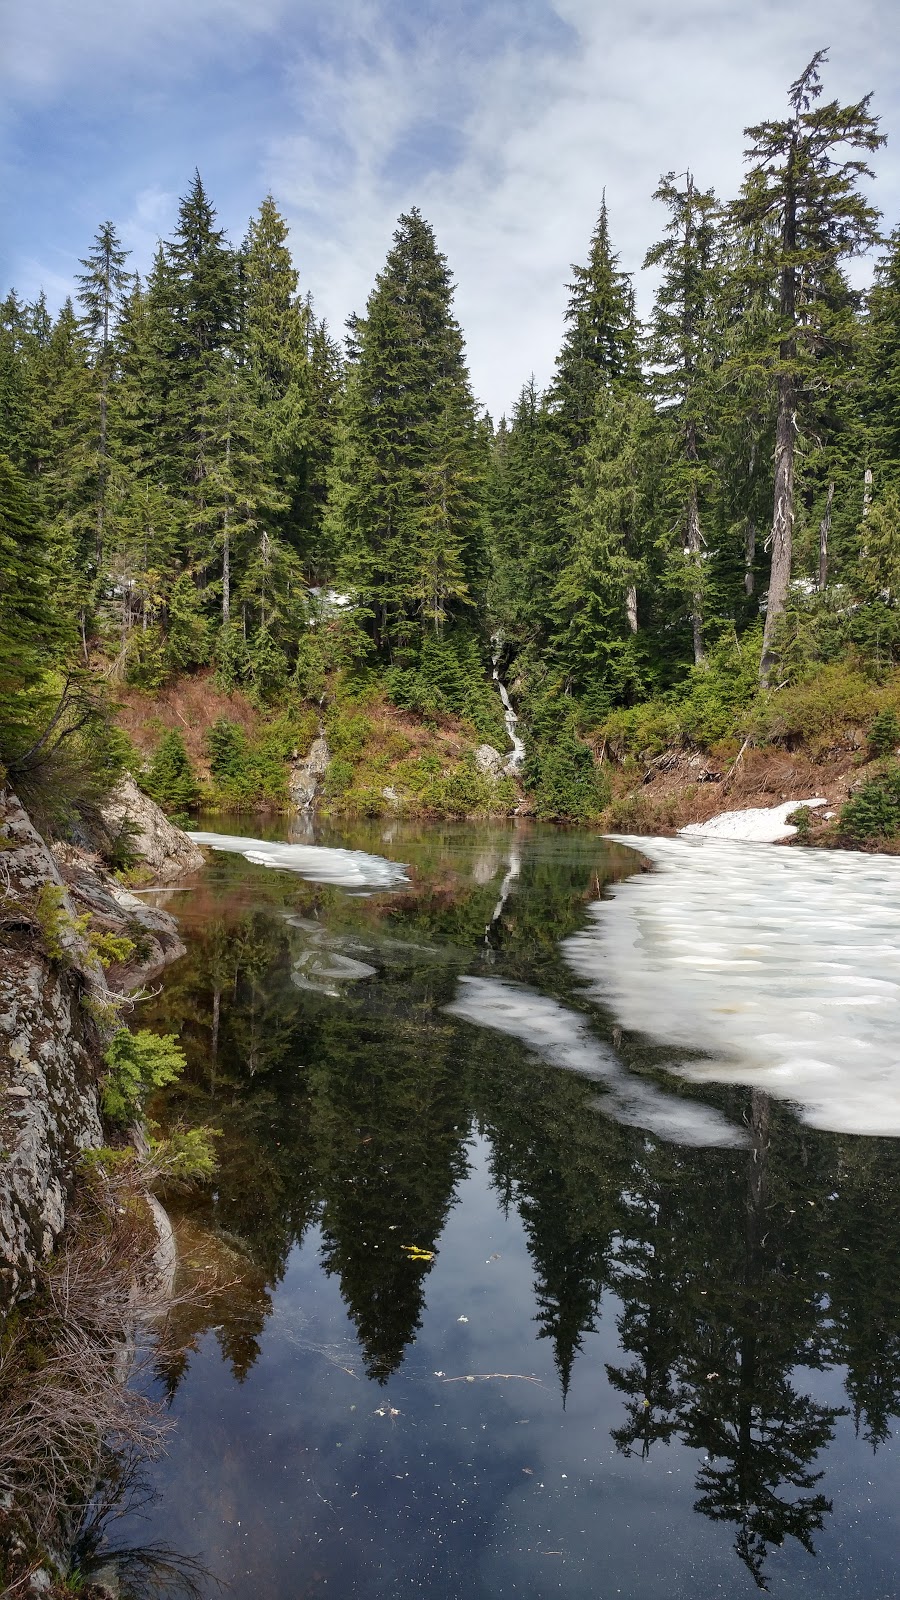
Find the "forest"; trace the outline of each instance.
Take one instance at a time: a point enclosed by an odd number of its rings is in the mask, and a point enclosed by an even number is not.
[[[775,725],[779,693],[813,684],[853,722],[878,712],[882,754],[900,740],[900,373],[900,227],[889,233],[870,195],[868,158],[885,140],[868,98],[845,106],[824,93],[827,53],[820,50],[790,89],[782,116],[747,128],[745,174],[737,196],[720,198],[692,172],[664,172],[655,193],[659,235],[643,262],[657,286],[649,316],[641,321],[604,194],[581,263],[572,266],[555,370],[545,390],[528,381],[506,417],[491,419],[472,392],[450,265],[417,208],[402,216],[363,313],[349,316],[343,341],[319,317],[291,256],[286,219],[267,195],[238,245],[228,240],[198,172],[145,279],[133,272],[113,222],[102,223],[73,276],[78,289],[57,314],[10,291],[0,307],[0,759],[23,792],[41,785],[84,809],[135,757],[113,720],[122,685],[153,695],[187,675],[207,673],[224,692],[242,691],[265,720],[281,713],[284,749],[316,731],[309,707],[373,695],[421,719],[455,716],[503,747],[492,663],[509,687],[529,741],[524,783],[541,815],[594,817],[610,799],[597,755],[734,743]],[[900,822],[900,784],[879,776],[891,828]],[[872,287],[855,288],[850,263],[874,251]],[[228,723],[218,728],[220,766],[228,759]],[[799,734],[821,732],[821,708]]]

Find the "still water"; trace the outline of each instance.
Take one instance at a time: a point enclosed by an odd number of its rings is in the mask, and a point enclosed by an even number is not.
[[[117,1543],[164,1543],[206,1565],[201,1593],[289,1600],[317,1596],[671,1600],[710,1594],[889,1598],[900,1594],[900,1464],[894,1435],[900,1410],[900,1143],[809,1126],[801,1108],[763,1093],[747,1070],[722,1083],[702,1027],[693,1044],[681,985],[614,964],[635,929],[596,956],[597,902],[628,907],[650,864],[632,848],[583,833],[528,827],[365,825],[315,837],[325,854],[313,877],[304,877],[282,831],[217,820],[212,826],[256,835],[246,848],[218,851],[186,891],[159,896],[178,916],[188,950],[140,1021],[180,1033],[190,1066],[184,1082],[154,1109],[162,1121],[207,1122],[222,1130],[215,1187],[174,1207],[183,1277],[216,1282],[202,1308],[176,1312],[178,1352],[155,1372],[176,1423],[167,1454],[148,1469],[152,1498],[116,1531]]]

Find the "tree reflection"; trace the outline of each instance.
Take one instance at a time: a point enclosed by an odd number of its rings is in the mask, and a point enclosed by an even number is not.
[[[484,964],[577,1004],[556,949],[601,885],[595,850],[591,861],[523,855],[517,884],[483,945],[509,851],[486,852],[463,883],[438,850],[425,881],[406,895],[355,900],[273,875],[272,904],[248,909],[225,894],[209,906],[157,1004],[155,1022],[180,1029],[190,1060],[190,1076],[167,1103],[167,1113],[222,1127],[220,1172],[214,1192],[191,1202],[179,1220],[183,1261],[210,1262],[220,1289],[203,1311],[185,1312],[181,1355],[163,1376],[173,1393],[203,1332],[211,1327],[238,1380],[251,1369],[289,1253],[312,1227],[320,1228],[323,1268],[337,1278],[368,1376],[383,1382],[398,1369],[421,1324],[432,1261],[467,1166],[466,1142],[474,1126],[486,1135],[496,1193],[521,1216],[534,1274],[536,1337],[550,1341],[564,1404],[577,1382],[580,1358],[601,1317],[615,1320],[621,1354],[605,1371],[624,1408],[612,1439],[636,1463],[676,1441],[700,1453],[696,1511],[734,1527],[736,1554],[764,1589],[770,1552],[790,1537],[810,1552],[830,1510],[821,1462],[844,1410],[811,1394],[806,1372],[845,1366],[850,1409],[860,1434],[878,1449],[900,1411],[900,1156],[895,1143],[814,1134],[757,1093],[727,1102],[746,1105],[747,1149],[681,1149],[588,1109],[588,1086],[574,1075],[523,1063],[520,1044],[452,1022],[443,1012],[459,975]],[[330,992],[293,981],[312,937],[323,947],[376,967],[377,977]],[[631,1068],[653,1074],[656,1057],[625,1040]]]

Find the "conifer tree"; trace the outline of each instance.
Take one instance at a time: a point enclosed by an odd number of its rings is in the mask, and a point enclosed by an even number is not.
[[[860,395],[867,438],[866,464],[880,482],[900,487],[900,226],[891,233],[887,248],[877,266],[875,281],[869,295],[862,358],[862,380]]]
[[[481,564],[476,483],[482,471],[482,453],[459,326],[452,312],[452,285],[445,257],[438,252],[431,227],[416,210],[400,218],[393,245],[353,336],[358,354],[351,369],[329,513],[331,535],[343,550],[342,568],[369,615],[375,647],[388,654],[419,645],[427,627],[439,628],[468,601]]]
[[[767,682],[776,662],[776,632],[785,609],[790,581],[795,514],[795,456],[796,434],[810,362],[828,335],[833,316],[827,291],[842,259],[868,248],[876,239],[877,210],[866,202],[858,185],[871,171],[853,151],[875,151],[884,141],[869,110],[870,95],[847,107],[833,101],[818,105],[822,90],[820,71],[828,52],[818,51],[789,91],[790,114],[786,119],[766,121],[747,128],[749,170],[738,207],[738,219],[764,230],[769,240],[762,267],[777,287],[779,298],[778,332],[767,354],[777,396],[774,503],[771,537],[771,571],[760,677]]]
[[[94,369],[98,383],[96,522],[96,557],[98,566],[102,563],[107,499],[109,440],[109,407],[115,327],[129,275],[124,268],[129,251],[124,250],[112,222],[106,221],[98,230],[91,253],[80,261],[86,271],[76,276],[80,286],[78,297],[83,309],[83,321],[92,342]]]
[[[713,425],[711,379],[714,362],[712,314],[717,282],[716,243],[717,203],[713,191],[699,191],[689,171],[679,188],[675,173],[665,174],[653,196],[668,207],[670,215],[665,237],[648,251],[643,266],[662,266],[663,274],[656,296],[648,352],[655,396],[677,428],[677,452],[667,475],[666,491],[674,503],[676,530],[674,557],[676,567],[683,552],[685,585],[690,604],[694,663],[704,660],[703,627],[705,576],[701,504],[713,481],[708,445]]]
[[[569,297],[565,317],[567,326],[549,396],[569,448],[578,450],[585,444],[592,425],[597,395],[602,389],[621,384],[634,387],[640,379],[637,325],[631,276],[619,268],[619,255],[613,252],[610,241],[608,212],[604,193],[600,213],[591,239],[586,266],[572,265],[573,281],[568,285]]]
[[[567,522],[569,553],[558,579],[554,596],[555,634],[553,647],[570,688],[594,700],[598,708],[620,699],[633,699],[645,686],[645,642],[637,637],[643,621],[641,595],[652,570],[662,446],[660,423],[650,401],[628,390],[617,393],[600,393],[593,428],[585,450],[583,471],[573,492]]]

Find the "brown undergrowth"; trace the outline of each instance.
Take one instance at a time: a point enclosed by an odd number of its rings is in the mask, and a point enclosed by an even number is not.
[[[162,1407],[135,1384],[137,1368],[152,1355],[155,1364],[170,1346],[173,1313],[180,1301],[161,1276],[159,1236],[147,1198],[147,1185],[158,1175],[140,1158],[125,1157],[106,1166],[94,1161],[82,1170],[65,1232],[53,1257],[43,1266],[35,1295],[12,1310],[0,1339],[0,1575],[4,1596],[31,1593],[36,1573],[44,1592],[59,1596],[73,1592],[66,1582],[67,1555],[105,1458],[152,1457],[162,1449],[170,1424]],[[196,1280],[189,1291],[194,1300],[203,1294]],[[92,1592],[80,1580],[79,1593]]]
[[[613,800],[603,817],[603,828],[610,832],[671,835],[689,824],[704,822],[727,811],[774,806],[786,801],[802,802],[815,797],[827,800],[819,815],[813,813],[807,842],[826,844],[836,842],[825,813],[837,815],[850,796],[864,784],[875,767],[855,740],[812,753],[808,748],[790,749],[771,744],[738,748],[730,746],[709,752],[669,751],[647,763],[632,760],[612,769]],[[882,841],[877,848],[890,852],[897,847]]]

